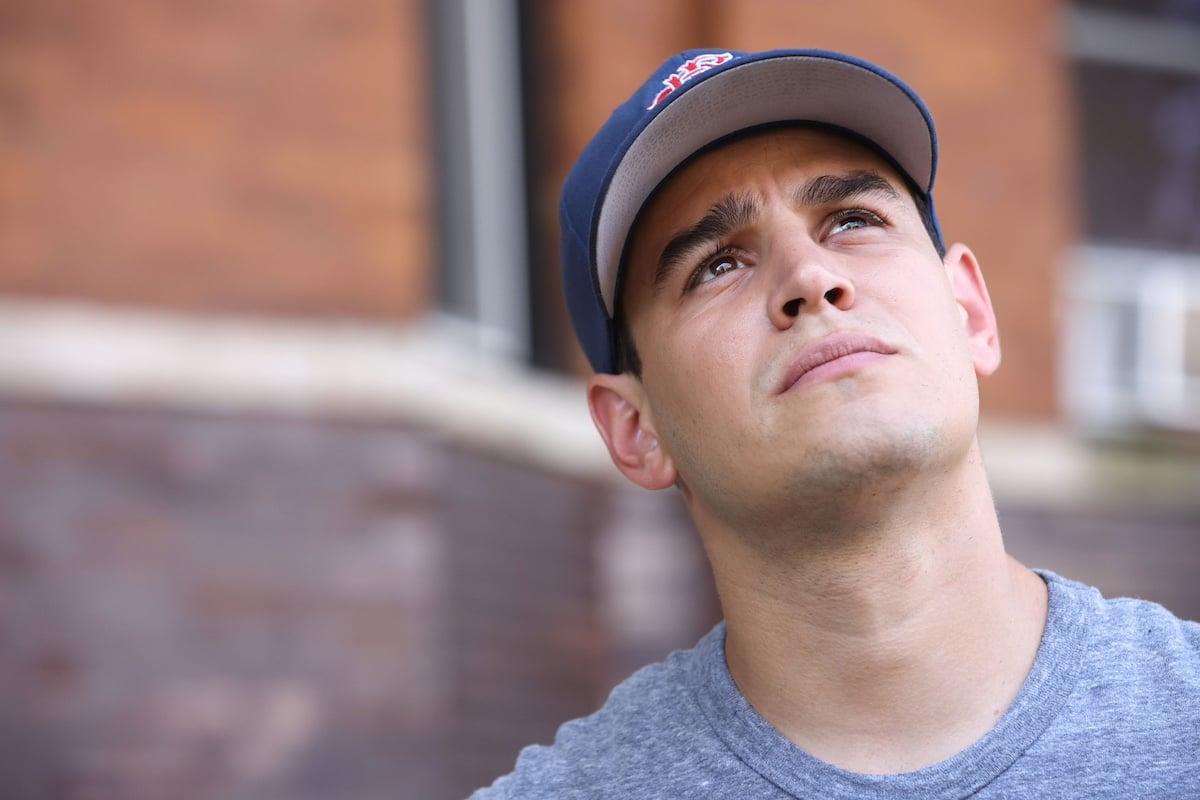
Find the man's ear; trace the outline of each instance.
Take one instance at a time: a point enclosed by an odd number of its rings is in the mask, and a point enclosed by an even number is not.
[[[595,424],[607,447],[614,464],[629,480],[646,489],[653,490],[663,489],[674,485],[677,475],[672,459],[660,445],[647,404],[643,387],[639,379],[629,374],[596,374],[590,380],[587,388],[589,408]]]
[[[982,377],[992,374],[1000,365],[1001,351],[996,318],[980,267],[973,253],[965,244],[953,244],[947,252],[944,262],[966,331],[977,374]]]

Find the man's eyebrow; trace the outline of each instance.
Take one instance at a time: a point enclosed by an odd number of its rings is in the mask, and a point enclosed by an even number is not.
[[[676,270],[684,263],[686,255],[709,242],[720,240],[738,228],[749,224],[759,214],[760,204],[758,199],[748,194],[728,194],[718,200],[700,220],[676,234],[668,242],[659,257],[654,276],[654,286],[656,290],[665,285]]]
[[[873,195],[880,196],[892,200],[899,200],[901,196],[898,190],[887,180],[876,172],[864,170],[860,170],[840,175],[825,175],[814,177],[799,187],[794,196],[794,200],[798,207],[833,205],[854,197]]]
[[[752,222],[759,213],[760,201],[750,194],[728,194],[718,200],[700,220],[673,236],[664,247],[656,266],[653,286],[657,290],[666,285],[675,271],[683,265],[688,254],[709,242],[721,240],[735,230]],[[816,207],[840,203],[850,198],[875,195],[891,200],[899,200],[902,194],[886,179],[874,171],[859,170],[840,175],[823,175],[812,178],[800,186],[794,194],[794,202],[799,207]]]

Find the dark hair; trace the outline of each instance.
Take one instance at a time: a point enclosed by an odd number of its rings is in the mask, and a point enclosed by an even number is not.
[[[906,187],[913,199],[921,221],[939,257],[944,258],[946,254],[946,248],[942,238],[930,204],[925,194],[915,187],[911,179],[901,173],[904,178]]]
[[[618,296],[616,310],[613,321],[614,359],[616,373],[631,373],[640,380],[642,371],[642,364],[631,329],[623,309],[623,304]],[[901,172],[906,187],[915,204],[920,219],[940,258],[944,258],[946,251],[945,245],[939,235],[931,207],[925,196],[905,174]]]
[[[614,366],[617,374],[631,373],[640,380],[642,371],[642,363],[633,338],[631,328],[620,304],[619,304],[613,320],[614,336]]]

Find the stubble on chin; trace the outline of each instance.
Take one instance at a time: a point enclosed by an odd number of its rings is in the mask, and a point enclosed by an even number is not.
[[[868,536],[881,517],[890,514],[893,498],[924,471],[936,469],[943,458],[944,440],[937,426],[930,424],[910,425],[902,431],[873,431],[859,434],[854,441],[829,441],[808,449],[800,463],[789,465],[787,475],[769,483],[775,493],[759,495],[752,504],[724,509],[725,523],[765,556],[776,559],[794,555],[797,548],[811,554],[812,548],[843,547],[859,537]]]

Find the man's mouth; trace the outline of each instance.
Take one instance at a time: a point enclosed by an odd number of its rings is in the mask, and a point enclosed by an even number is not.
[[[898,353],[897,349],[873,337],[858,333],[837,333],[808,345],[789,366],[777,391],[783,393],[795,388],[813,384],[845,374],[874,361]]]

